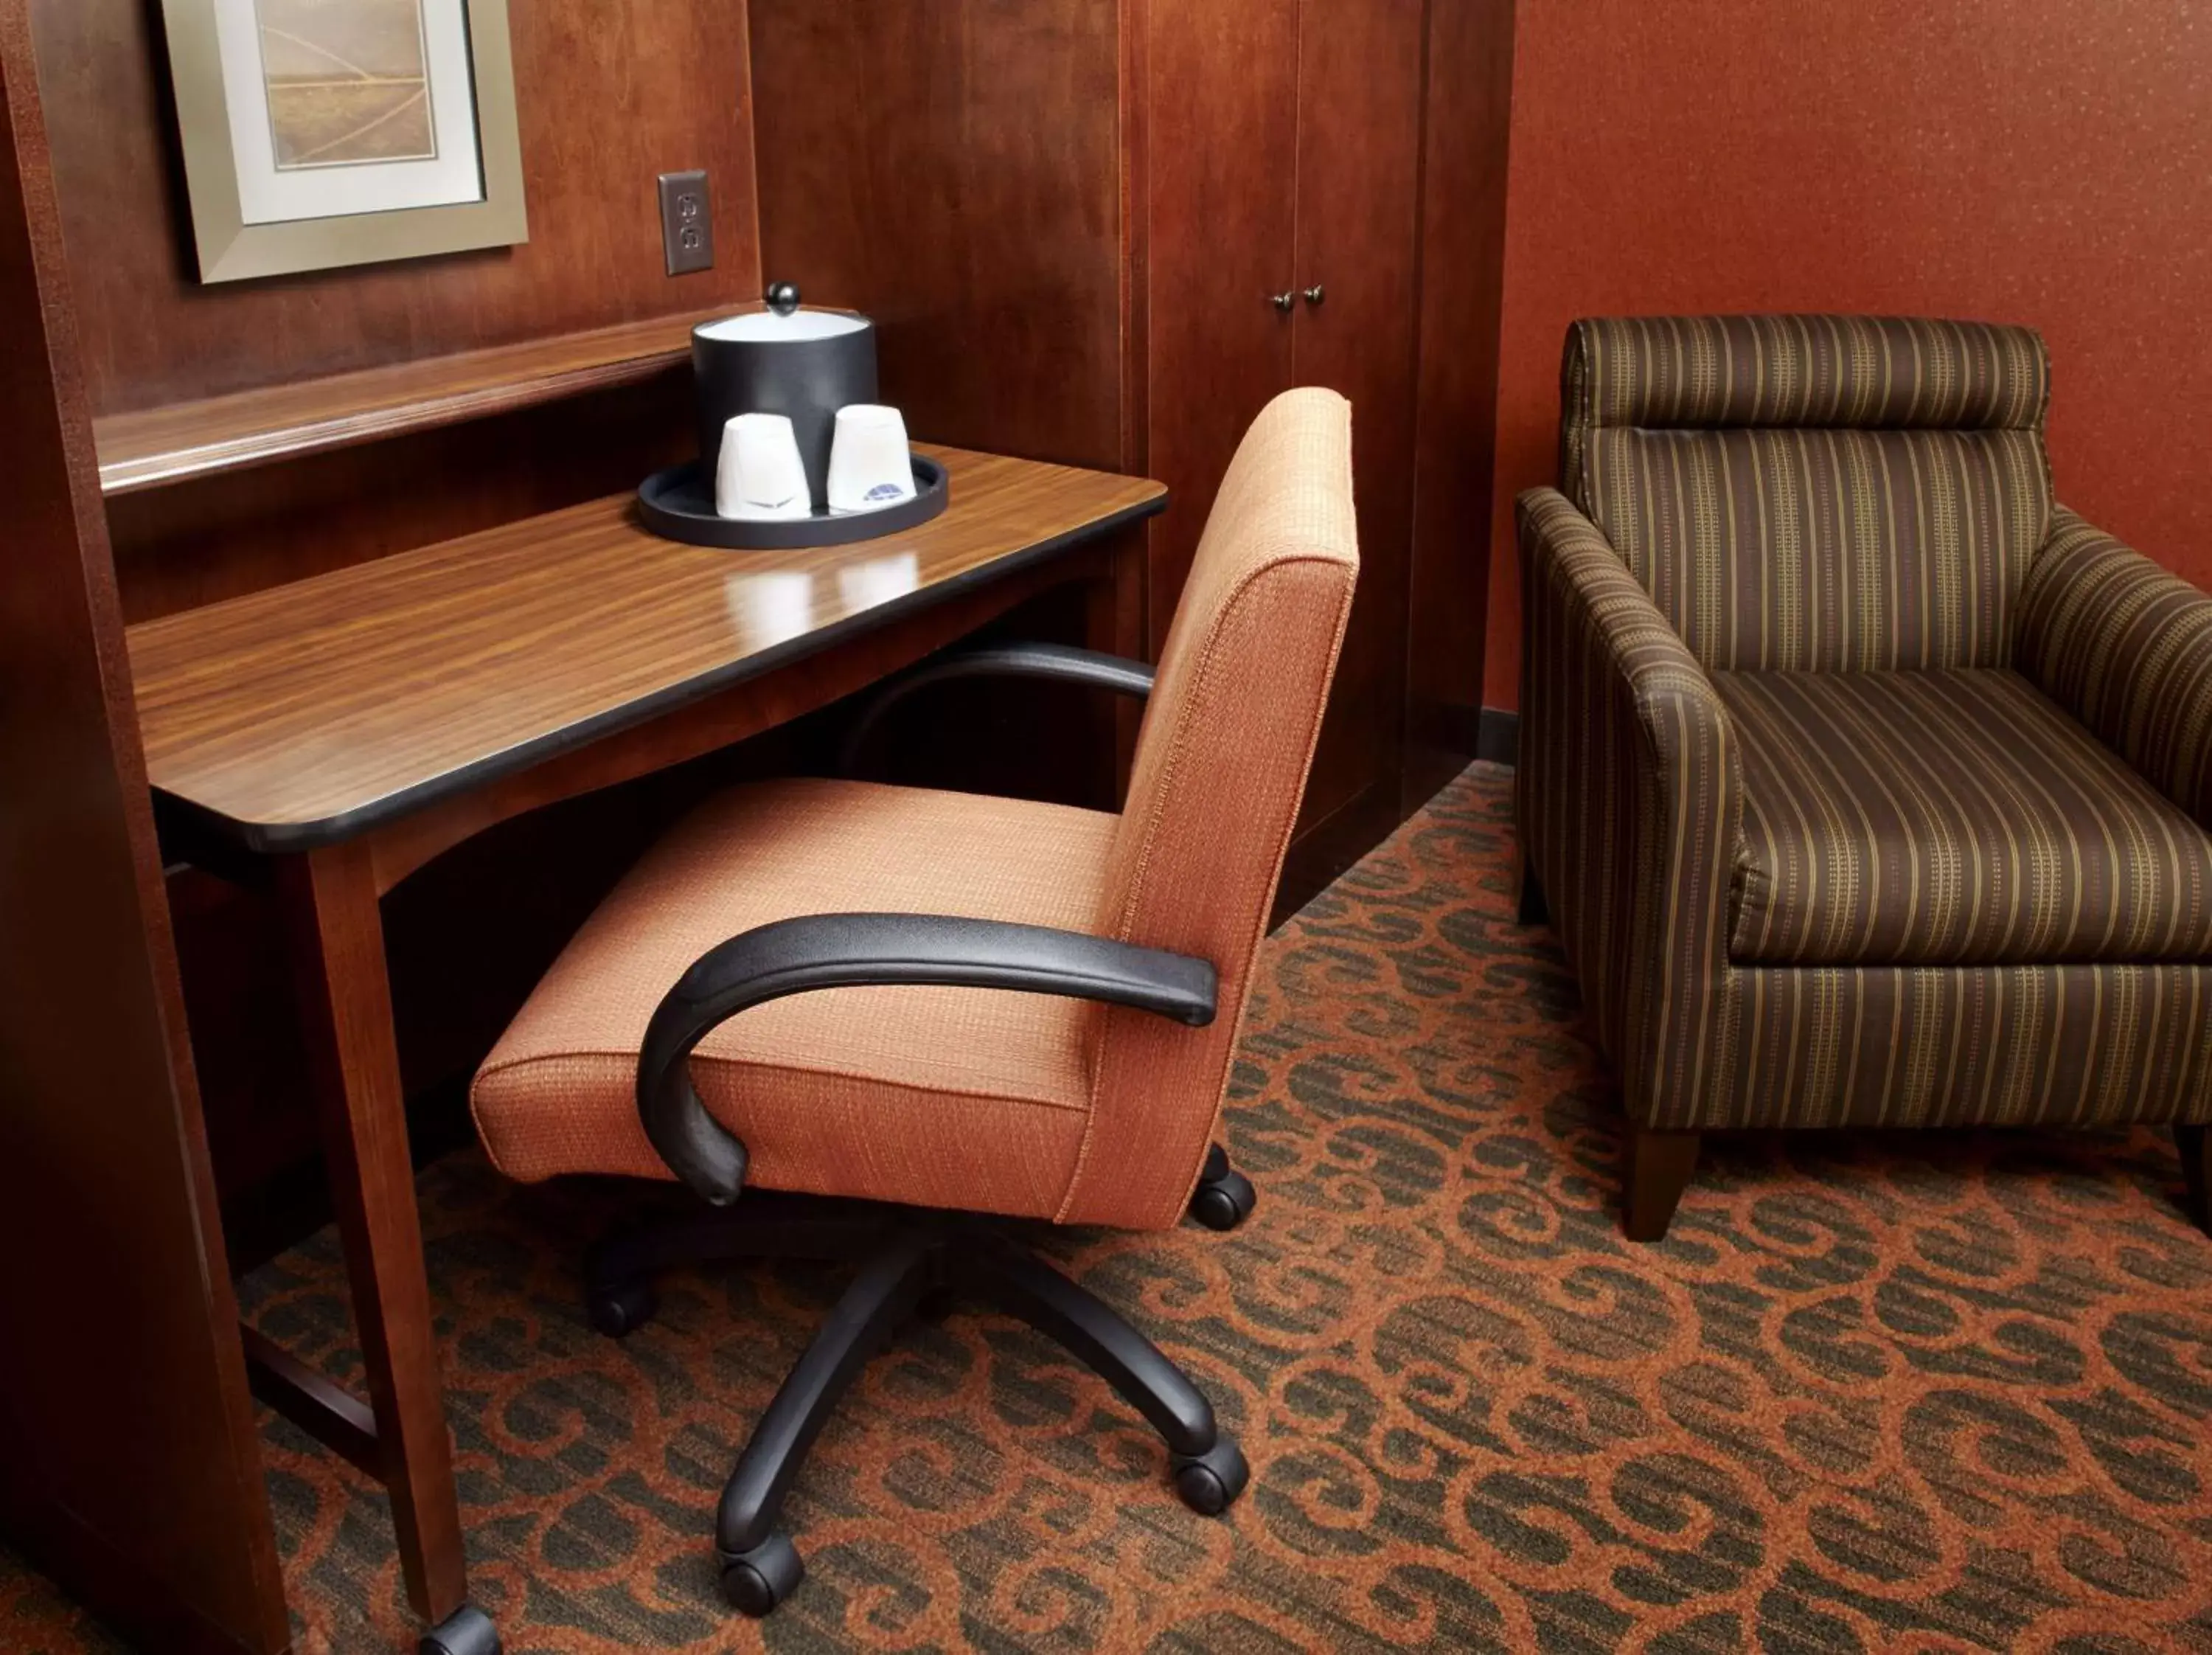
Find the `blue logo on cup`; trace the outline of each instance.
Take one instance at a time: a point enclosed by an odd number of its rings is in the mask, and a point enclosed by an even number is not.
[[[896,483],[886,482],[873,486],[864,495],[864,499],[871,502],[896,500],[903,497],[907,490]]]

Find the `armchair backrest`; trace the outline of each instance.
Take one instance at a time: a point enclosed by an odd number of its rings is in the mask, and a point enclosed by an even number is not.
[[[2018,593],[2051,523],[2051,489],[2044,439],[2049,371],[2041,338],[2025,327],[1926,319],[1841,316],[1586,319],[1571,326],[1563,363],[1561,490],[1603,532],[1691,650],[1708,670],[1871,670],[2002,666],[2009,660]]]
[[[1353,595],[1358,564],[1352,477],[1350,404],[1333,391],[1301,388],[1274,398],[1248,431],[1219,488],[1161,656],[1112,856],[1098,929],[1103,935],[1211,960],[1219,976],[1216,1020],[1197,1032],[1142,1013],[1111,1007],[1100,1015],[1091,1129],[1061,1220],[1149,1227],[1173,1220],[1193,1185],[1212,1131],[1250,975],[1300,801]]]

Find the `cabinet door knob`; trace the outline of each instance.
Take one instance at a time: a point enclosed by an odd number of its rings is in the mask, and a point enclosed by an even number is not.
[[[1287,313],[1292,308],[1297,295],[1292,291],[1285,291],[1271,296],[1270,301],[1279,312]]]
[[[1326,295],[1324,288],[1320,283],[1304,289],[1304,297],[1309,305],[1318,306],[1323,302]]]

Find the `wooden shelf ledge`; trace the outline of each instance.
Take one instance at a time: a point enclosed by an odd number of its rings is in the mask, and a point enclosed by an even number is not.
[[[663,318],[101,417],[94,422],[103,494],[113,496],[474,419],[647,379],[686,359],[691,330],[702,321],[761,307],[740,302]]]

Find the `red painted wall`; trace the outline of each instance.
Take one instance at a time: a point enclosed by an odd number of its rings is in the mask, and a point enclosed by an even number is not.
[[[1517,24],[1501,367],[1496,520],[1485,702],[1516,705],[1520,617],[1512,496],[1555,478],[1559,347],[1570,319],[1600,313],[1826,310],[1920,313],[2018,321],[2042,330],[2055,362],[2050,438],[2060,500],[2199,583],[2212,587],[2212,10],[2194,0],[1522,0]]]

